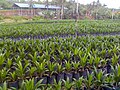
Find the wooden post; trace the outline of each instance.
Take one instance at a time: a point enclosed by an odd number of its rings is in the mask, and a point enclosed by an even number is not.
[[[20,11],[21,11],[21,17],[22,15],[22,7]]]
[[[19,9],[19,17],[20,15],[20,7]]]
[[[114,9],[112,9],[112,21],[114,18]]]

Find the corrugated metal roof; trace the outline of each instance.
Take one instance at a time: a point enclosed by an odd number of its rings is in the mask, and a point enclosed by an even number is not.
[[[33,8],[42,8],[47,9],[47,6],[43,4],[33,4]],[[59,7],[52,5],[48,5],[48,9],[61,9],[61,7]]]
[[[61,7],[51,5],[47,7],[51,8],[49,9],[61,9]]]
[[[33,8],[45,8],[45,5],[43,4],[33,4]]]
[[[61,9],[61,7],[52,5],[48,5],[48,8],[46,5],[42,4],[33,4],[32,7],[36,9],[48,9],[46,8],[51,9]],[[31,6],[29,4],[23,3],[16,3],[12,6],[15,7],[17,7],[15,6],[22,8],[29,8]],[[65,7],[64,9],[66,9]]]
[[[31,6],[29,4],[23,3],[16,3],[13,5],[15,5],[21,8],[29,8]]]

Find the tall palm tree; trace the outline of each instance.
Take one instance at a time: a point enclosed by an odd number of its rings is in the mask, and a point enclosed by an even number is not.
[[[59,5],[61,5],[61,19],[63,19],[64,13],[64,2],[65,4],[66,0],[58,0],[60,1]]]
[[[61,19],[63,19],[64,9],[64,0],[61,0]]]
[[[57,5],[55,6],[60,6],[61,7],[60,14],[61,15],[59,15],[61,19],[63,19],[64,13],[64,7],[66,0],[52,0],[53,3]]]

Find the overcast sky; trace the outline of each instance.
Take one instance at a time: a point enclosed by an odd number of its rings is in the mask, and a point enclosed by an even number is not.
[[[107,6],[107,7],[112,8],[118,8],[116,9],[120,8],[120,0],[99,0],[100,2],[100,3],[108,5]],[[90,3],[94,1],[98,1],[96,0],[78,0],[80,2],[78,3],[85,4]],[[76,0],[76,1],[77,1],[77,0]]]
[[[100,2],[100,3],[108,5],[107,6],[107,7],[112,8],[120,9],[118,8],[120,8],[120,0],[99,0]],[[94,1],[98,1],[96,0],[78,0],[80,2],[78,3],[84,4],[88,4]],[[42,1],[44,0],[40,0]],[[50,1],[52,0],[48,0]],[[70,0],[68,0],[68,1],[69,1]],[[77,1],[77,0],[76,0],[76,1]]]

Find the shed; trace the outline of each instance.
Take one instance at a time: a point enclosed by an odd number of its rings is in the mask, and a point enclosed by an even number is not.
[[[35,9],[45,9],[45,5],[43,4],[33,4],[32,8],[33,7]]]
[[[61,7],[60,6],[52,5],[38,4],[31,4],[31,5],[28,3],[14,3],[12,7],[13,7],[14,10],[17,10],[17,12],[14,12],[14,15],[22,15],[20,16],[27,15],[25,16],[31,15],[29,16],[39,15],[39,11],[40,12],[43,10],[51,10],[56,12],[54,13],[60,13]],[[66,8],[64,7],[64,9],[68,9]]]
[[[62,8],[57,6],[51,5],[47,5],[49,6],[42,4],[33,4],[33,8],[36,9],[43,9],[56,10],[60,10]]]
[[[31,6],[29,4],[23,3],[14,3],[12,7],[15,8],[29,8]]]
[[[28,11],[28,9],[30,8],[30,5],[26,3],[14,3],[12,7],[15,12],[14,12],[14,15],[20,15],[20,16],[26,15],[26,16],[30,14],[30,11]],[[26,10],[27,10],[27,11]]]

